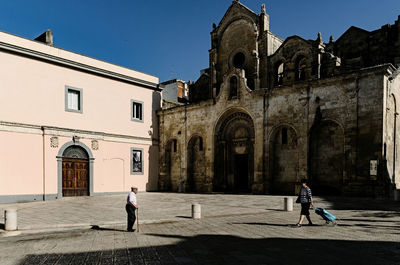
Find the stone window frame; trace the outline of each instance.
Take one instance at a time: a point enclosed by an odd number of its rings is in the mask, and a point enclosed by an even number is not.
[[[247,65],[248,61],[250,57],[248,53],[245,49],[241,48],[237,48],[229,54],[228,64],[229,68],[235,68],[234,63],[234,58],[238,53],[242,53],[244,55],[244,59],[243,68],[240,69],[244,69]]]
[[[144,175],[144,150],[143,148],[131,147],[130,150],[130,174],[133,175]],[[141,153],[141,160],[142,168],[141,172],[134,172],[133,169],[133,151],[140,151]]]
[[[228,98],[229,100],[234,99],[240,98],[239,97],[239,78],[235,75],[231,75],[229,79],[229,93]],[[233,92],[233,91],[235,91],[234,95]],[[232,82],[233,81],[235,82]]]
[[[307,79],[307,73],[306,73],[308,66],[309,68],[308,62],[308,58],[306,54],[299,53],[295,58],[295,72],[294,70],[295,76],[295,81],[303,81]]]
[[[131,99],[130,104],[130,109],[131,121],[144,123],[144,102],[142,101]],[[132,115],[134,115],[133,108],[134,104],[140,104],[142,107],[141,115],[141,119],[136,118]]]
[[[288,128],[286,127],[282,127],[281,130],[281,144],[284,145],[288,145]]]
[[[282,60],[280,60],[276,62],[274,68],[274,84],[275,86],[279,86],[283,85],[284,74],[285,68],[285,62]],[[282,65],[282,72],[280,72],[280,68]]]
[[[67,112],[71,112],[83,114],[83,90],[82,88],[78,88],[66,85],[65,88],[65,111]],[[79,110],[76,110],[68,108],[68,92],[71,90],[79,92]]]

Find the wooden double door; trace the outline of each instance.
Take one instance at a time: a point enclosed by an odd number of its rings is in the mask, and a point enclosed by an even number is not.
[[[73,196],[89,196],[89,164],[88,160],[83,159],[71,158],[64,158],[62,162],[62,181],[63,185],[62,188],[62,194],[64,197]]]

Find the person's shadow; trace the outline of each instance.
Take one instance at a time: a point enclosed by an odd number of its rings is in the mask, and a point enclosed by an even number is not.
[[[113,231],[122,232],[126,232],[126,230],[120,229],[111,228],[107,228],[101,227],[97,225],[92,225],[91,229],[93,230],[106,231]]]

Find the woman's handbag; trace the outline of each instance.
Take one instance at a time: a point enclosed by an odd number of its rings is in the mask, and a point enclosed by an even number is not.
[[[301,203],[301,201],[300,194],[299,194],[296,200],[296,203]]]

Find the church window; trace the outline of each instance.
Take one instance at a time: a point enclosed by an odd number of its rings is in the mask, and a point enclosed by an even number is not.
[[[296,80],[305,80],[305,71],[307,66],[306,62],[306,58],[303,56],[299,56],[296,61]]]
[[[236,98],[237,98],[238,94],[238,80],[236,76],[232,76],[230,79],[230,87],[229,85],[230,90],[229,95],[229,99]]]
[[[288,133],[287,128],[282,128],[282,145],[286,145],[288,142]]]
[[[241,52],[239,52],[235,54],[233,58],[233,66],[236,68],[243,69],[245,65],[245,55]]]
[[[203,151],[203,141],[202,137],[199,137],[199,151]]]
[[[283,83],[283,79],[284,63],[282,62],[278,62],[280,63],[277,63],[275,70],[275,85],[282,85]]]

